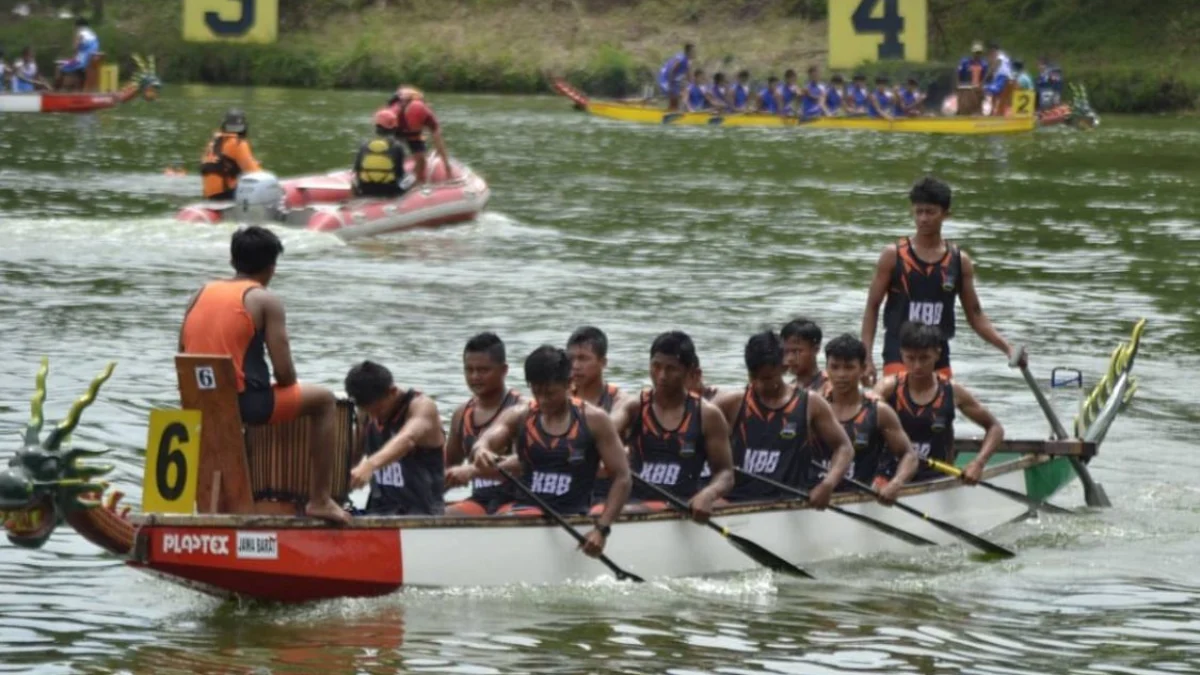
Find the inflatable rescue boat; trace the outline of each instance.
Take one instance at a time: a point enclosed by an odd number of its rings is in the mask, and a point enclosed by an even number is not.
[[[179,221],[209,224],[232,222],[251,224],[276,224],[331,233],[345,240],[419,228],[428,228],[468,221],[478,216],[490,198],[490,190],[483,178],[461,163],[451,160],[453,177],[447,180],[444,164],[433,154],[429,159],[429,181],[394,198],[356,197],[352,190],[352,171],[345,170],[280,180],[267,171],[244,174],[240,179],[234,201],[206,201],[185,206],[175,217]],[[407,172],[412,176],[412,162],[410,158],[406,163]]]

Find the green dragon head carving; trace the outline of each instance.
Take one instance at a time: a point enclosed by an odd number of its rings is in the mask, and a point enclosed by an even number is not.
[[[1070,87],[1072,98],[1070,105],[1071,112],[1068,118],[1068,123],[1077,127],[1090,129],[1099,126],[1100,118],[1091,106],[1085,85],[1073,83]]]
[[[130,80],[130,84],[136,86],[138,92],[148,101],[157,100],[162,84],[156,70],[155,56],[144,58],[134,53],[132,57],[137,69]]]
[[[94,400],[101,386],[111,375],[116,364],[112,362],[92,381],[85,394],[74,402],[65,418],[49,433],[44,441],[39,440],[43,424],[42,406],[46,395],[46,378],[49,368],[48,360],[44,357],[36,377],[36,390],[31,402],[31,418],[26,428],[23,448],[19,450],[0,474],[0,522],[8,533],[9,541],[22,547],[37,548],[45,543],[66,514],[76,510],[96,507],[106,484],[94,480],[112,471],[113,465],[80,465],[79,460],[104,454],[108,450],[94,451],[78,449],[60,450],[78,424],[81,414]]]

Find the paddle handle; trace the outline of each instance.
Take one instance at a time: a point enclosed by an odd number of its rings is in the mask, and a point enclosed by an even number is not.
[[[953,477],[961,477],[963,472],[956,466],[931,458],[926,458],[924,461],[927,465],[936,470]]]
[[[1069,437],[1064,426],[1027,366],[1021,363],[1023,358],[1026,354],[1025,346],[1020,346],[1014,351],[1014,355],[1009,363],[1010,367],[1019,367],[1021,373],[1026,382],[1051,426],[1053,437],[1057,440],[1063,440]]]
[[[691,514],[691,508],[685,501],[661,487],[648,481],[636,472],[630,473],[635,482],[653,492],[667,502],[680,511]],[[727,528],[717,525],[710,520],[703,523],[724,536],[729,536],[729,531]]]

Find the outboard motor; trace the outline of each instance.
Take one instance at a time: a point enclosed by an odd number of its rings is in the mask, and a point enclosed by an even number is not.
[[[285,197],[285,192],[274,173],[260,171],[245,174],[240,177],[235,193],[235,199],[233,211],[234,219],[243,224],[260,224],[280,221],[282,214],[282,209]]]

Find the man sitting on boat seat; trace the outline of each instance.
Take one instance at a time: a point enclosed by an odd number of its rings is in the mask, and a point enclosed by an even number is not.
[[[814,321],[804,317],[798,317],[784,324],[780,332],[784,345],[784,363],[795,384],[807,390],[822,393],[828,380],[825,372],[820,369],[817,358],[820,351],[823,337],[821,329]]]
[[[827,88],[820,80],[820,70],[818,66],[810,66],[807,71],[808,81],[801,91],[800,114],[803,119],[812,119],[824,116],[829,116],[831,112],[826,103],[828,97]]]
[[[884,375],[892,375],[904,371],[897,338],[904,321],[914,321],[939,326],[945,340],[937,368],[941,374],[951,378],[950,348],[948,340],[955,336],[955,299],[960,302],[969,324],[978,335],[1011,358],[1013,349],[995,328],[983,309],[975,288],[974,263],[965,252],[942,237],[943,223],[950,214],[952,195],[951,187],[934,177],[924,177],[916,182],[910,191],[911,212],[916,228],[915,234],[887,247],[881,252],[869,291],[861,329],[861,338],[869,351],[864,383],[870,386],[876,382],[876,369],[872,354],[879,316],[879,307],[884,301]]]
[[[1005,115],[1010,107],[1011,92],[1015,87],[1015,83],[1010,59],[1000,48],[999,44],[993,42],[989,46],[989,65],[986,83],[984,88],[985,100],[991,99],[991,109],[993,115]]]
[[[1048,110],[1062,104],[1063,78],[1061,69],[1052,64],[1048,56],[1043,56],[1038,59],[1038,75],[1036,83],[1037,95],[1037,110]]]
[[[973,42],[970,56],[962,58],[957,71],[957,80],[960,87],[968,86],[977,88],[983,85],[988,68],[988,64],[984,57],[984,44],[979,40]]]
[[[745,346],[744,357],[750,383],[743,389],[732,389],[721,392],[712,402],[730,424],[733,462],[745,473],[737,475],[728,497],[730,501],[766,500],[789,498],[787,494],[753,476],[763,476],[788,485],[807,487],[815,441],[833,450],[831,454],[836,475],[841,476],[850,468],[853,454],[850,442],[822,395],[785,381],[784,342],[774,331],[765,331],[751,337]],[[810,503],[817,508],[825,508],[838,484],[838,478],[825,478],[810,490]]]
[[[846,113],[850,116],[863,116],[868,114],[868,104],[871,93],[867,84],[867,79],[865,75],[861,74],[854,75],[846,96],[845,109]]]
[[[733,487],[733,468],[728,424],[719,409],[687,388],[699,363],[691,337],[681,331],[670,331],[657,336],[650,349],[650,377],[653,387],[637,397],[624,397],[614,408],[612,416],[614,425],[628,445],[630,466],[642,479],[663,489],[688,502],[694,519],[706,522],[717,502]],[[635,485],[633,495],[639,501],[635,510],[656,510],[666,508],[659,495],[645,487]],[[706,461],[713,474],[707,485],[702,487],[702,474]]]
[[[249,425],[275,424],[306,416],[312,420],[312,440],[310,444],[311,480],[307,515],[342,523],[349,522],[349,515],[332,500],[330,475],[336,444],[336,402],[332,391],[319,386],[299,383],[291,354],[283,301],[266,288],[275,275],[277,260],[284,247],[274,232],[261,227],[251,226],[235,231],[231,241],[231,263],[235,271],[234,278],[211,281],[196,293],[188,307],[181,327],[179,349],[182,353],[229,356],[233,361],[237,382],[239,410],[242,422]],[[271,372],[264,352],[269,352],[276,383],[271,385]]]
[[[248,139],[248,125],[246,116],[240,109],[230,109],[225,115],[219,131],[215,133],[206,147],[202,158],[200,170],[202,181],[204,198],[210,200],[234,200],[239,178],[242,174],[262,171],[261,166],[254,156]]]
[[[800,88],[798,82],[798,75],[794,69],[786,69],[783,84],[779,87],[780,97],[780,114],[791,116],[797,115],[800,112],[798,108],[800,95]]]
[[[767,85],[757,93],[756,112],[771,114],[780,114],[782,110],[781,99],[781,93],[779,85],[779,78],[773,75],[768,78]]]
[[[880,75],[875,78],[876,87],[867,98],[867,113],[869,117],[889,120],[893,120],[894,95],[890,87],[890,78]]]
[[[558,514],[583,514],[589,509],[597,469],[601,460],[607,466],[612,482],[605,507],[596,520],[596,527],[586,535],[585,554],[596,556],[602,552],[613,523],[629,497],[631,481],[629,464],[612,421],[602,409],[569,395],[571,363],[565,350],[544,344],[532,352],[524,362],[525,377],[533,396],[533,401],[523,401],[502,412],[499,419],[484,432],[472,449],[473,461],[484,477],[500,478],[497,463],[512,474],[519,473],[521,482]],[[498,514],[542,515],[540,508],[519,496],[516,501],[499,509]],[[515,442],[515,454],[502,458],[498,455]]]
[[[427,145],[425,139],[425,130],[430,132],[434,146],[444,166],[446,181],[454,178],[453,170],[438,120],[430,107],[424,100],[423,92],[413,87],[401,86],[389,102],[397,117],[397,137],[405,143],[414,160],[414,175],[416,184],[423,184],[428,181],[426,161]]]
[[[955,460],[953,421],[957,410],[986,431],[978,456],[964,467],[962,479],[969,484],[975,484],[980,478],[988,460],[1004,440],[1004,429],[996,418],[961,384],[936,372],[936,365],[941,357],[943,338],[937,326],[911,322],[906,322],[900,332],[899,345],[906,372],[883,379],[874,389],[875,393],[897,412],[902,426],[921,460],[932,459],[953,464]],[[929,480],[943,475],[935,470],[924,467],[917,475],[917,480]]]
[[[1024,62],[1019,60],[1013,60],[1012,65],[1013,75],[1016,81],[1016,87],[1018,90],[1031,91],[1035,88],[1032,78],[1025,70]]]
[[[444,511],[444,464],[443,449],[445,438],[436,404],[431,398],[413,389],[400,390],[387,367],[371,361],[365,361],[351,368],[344,381],[345,391],[360,412],[360,441],[364,456],[350,474],[350,490],[370,485],[370,495],[366,509],[367,515],[441,515]]]
[[[913,117],[920,116],[925,97],[920,88],[919,81],[914,77],[909,77],[906,82],[905,86],[898,89],[895,99],[894,108],[895,117]]]
[[[74,56],[70,59],[57,61],[58,67],[55,84],[55,89],[77,90],[82,88],[86,77],[87,68],[95,54],[100,51],[100,45],[98,37],[90,27],[87,19],[80,17],[75,20],[76,29],[74,41]]]
[[[27,93],[50,88],[38,75],[38,68],[31,47],[27,46],[22,51],[21,57],[13,65],[13,92],[18,93]]]
[[[607,413],[611,413],[615,403],[623,395],[617,385],[607,382],[603,376],[607,365],[607,354],[608,342],[606,334],[597,327],[588,325],[577,328],[567,339],[566,349],[571,361],[571,396],[600,407]],[[610,484],[606,470],[602,463],[592,492],[595,499],[601,502],[606,501]]]
[[[508,369],[505,344],[495,333],[486,332],[470,337],[463,351],[463,370],[472,398],[457,408],[451,418],[449,436],[444,450],[446,466],[445,481],[447,488],[470,484],[472,492],[468,499],[447,505],[446,515],[477,516],[493,514],[503,505],[512,501],[511,489],[498,479],[479,477],[477,469],[471,464],[462,464],[479,438],[498,418],[501,413],[523,400],[521,394],[505,385]],[[506,447],[503,454],[510,454],[511,447]]]
[[[390,198],[401,196],[412,182],[404,172],[404,163],[405,155],[402,143],[395,138],[398,122],[395,112],[390,108],[383,108],[375,114],[375,137],[362,144],[356,156],[353,168],[353,190],[356,195],[362,196]]]
[[[871,484],[879,490],[881,503],[892,504],[903,486],[911,479],[918,469],[918,458],[895,410],[873,394],[864,396],[860,388],[867,352],[864,344],[856,336],[845,334],[832,340],[825,346],[826,364],[830,385],[826,395],[835,416],[842,425],[852,445],[854,456],[849,475],[862,483]],[[828,456],[816,458],[828,472],[831,462]],[[853,489],[844,483],[845,489]]]
[[[839,115],[845,113],[845,106],[848,99],[846,90],[844,77],[840,74],[834,74],[826,91],[825,105],[830,115]]]
[[[750,72],[747,70],[740,70],[737,75],[736,82],[732,88],[731,97],[732,110],[736,111],[745,111],[752,102],[753,98],[750,81]]]

